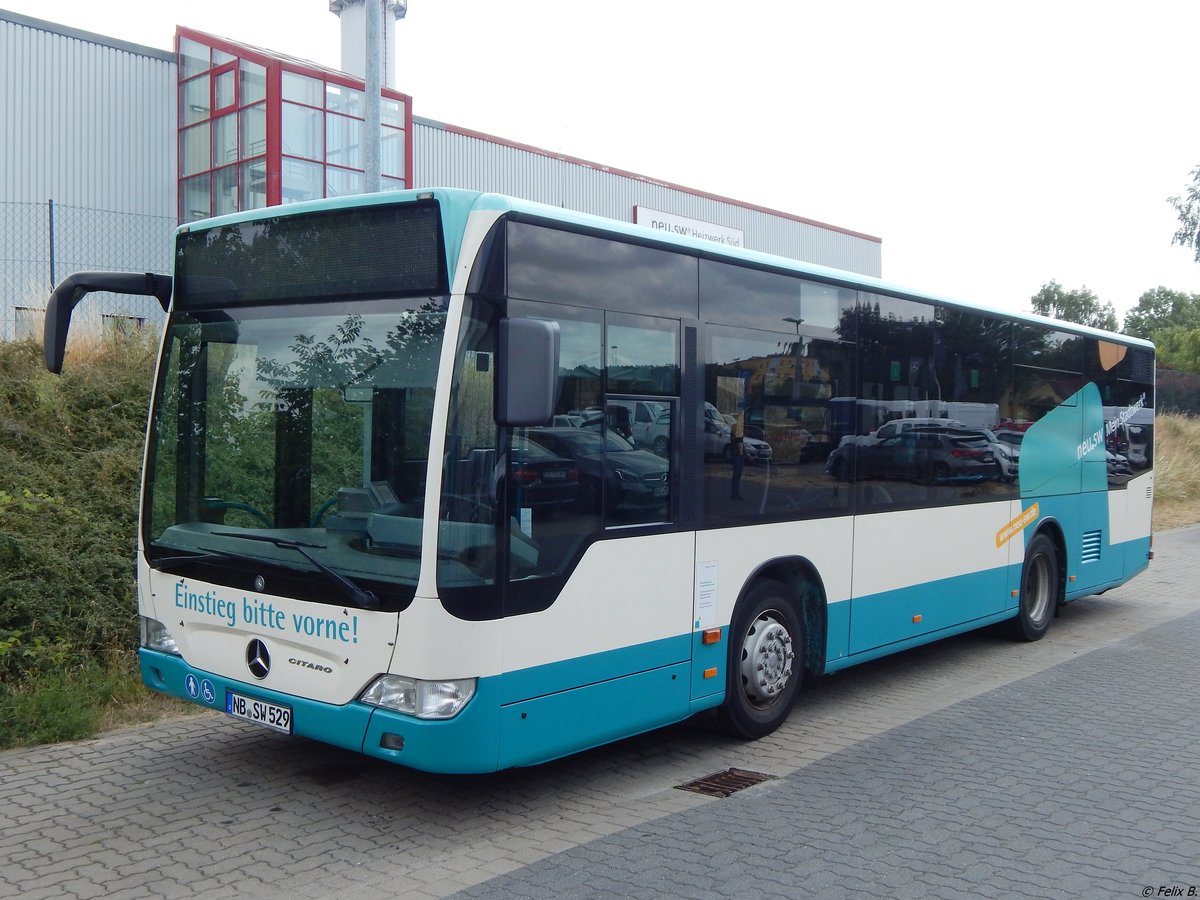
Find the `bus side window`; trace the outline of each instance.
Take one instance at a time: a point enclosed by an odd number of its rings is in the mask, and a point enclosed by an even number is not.
[[[531,569],[510,568],[510,578],[517,580],[563,576],[574,563],[588,538],[602,529],[600,475],[600,433],[584,426],[602,416],[602,314],[598,311],[557,306],[549,303],[509,300],[509,315],[557,321],[560,329],[560,357],[558,403],[550,424],[513,430],[508,456],[506,504],[511,525],[538,546],[537,566]]]

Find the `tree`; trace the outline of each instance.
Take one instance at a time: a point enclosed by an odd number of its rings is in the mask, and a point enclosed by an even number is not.
[[[1195,261],[1200,262],[1200,166],[1191,171],[1192,182],[1187,186],[1184,195],[1168,198],[1168,202],[1176,209],[1180,223],[1180,227],[1172,238],[1172,243],[1191,248],[1194,252]]]
[[[1116,331],[1118,326],[1116,312],[1111,302],[1102,303],[1086,286],[1076,290],[1067,291],[1054,280],[1044,284],[1039,292],[1031,298],[1032,307],[1034,312],[1048,317],[1111,331]]]
[[[1200,372],[1200,328],[1190,328],[1179,325],[1173,325],[1156,332],[1154,338],[1156,345],[1156,355],[1160,366],[1181,371]]]
[[[1124,320],[1124,333],[1150,340],[1159,332],[1169,327],[1178,326],[1195,329],[1200,327],[1200,294],[1188,294],[1161,286],[1143,293],[1135,308],[1129,311]]]

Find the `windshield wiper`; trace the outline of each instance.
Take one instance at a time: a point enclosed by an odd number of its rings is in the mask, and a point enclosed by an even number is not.
[[[216,560],[227,560],[235,555],[224,551],[205,548],[199,548],[200,552],[157,558],[149,563],[152,569],[160,570],[165,566],[180,562],[210,562]]]
[[[279,548],[295,550],[331,580],[338,584],[350,595],[353,605],[363,609],[376,609],[379,605],[379,600],[373,592],[364,589],[322,562],[309,553],[307,549],[326,549],[326,545],[322,545],[298,540],[292,540],[263,535],[233,532],[212,532],[213,536],[231,537],[270,543]]]

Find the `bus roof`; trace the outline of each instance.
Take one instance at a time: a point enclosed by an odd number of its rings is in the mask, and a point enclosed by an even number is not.
[[[240,212],[179,226],[178,233],[289,215],[408,201],[421,197],[431,197],[454,209],[453,219],[464,223],[469,212],[492,211],[567,225],[577,229],[625,237],[636,243],[686,251],[699,257],[744,262],[752,267],[805,276],[840,286],[978,312],[1114,342],[1152,349],[1153,343],[1140,338],[1029,313],[1012,311],[919,290],[871,276],[742,248],[726,247],[701,239],[664,233],[639,225],[505,195],[458,188],[434,187],[330,198]]]

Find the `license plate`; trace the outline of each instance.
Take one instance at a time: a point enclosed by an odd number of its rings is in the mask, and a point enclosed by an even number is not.
[[[226,713],[235,718],[243,719],[273,730],[288,734],[292,733],[292,711],[289,707],[245,696],[232,692],[227,692],[226,701]]]
[[[664,485],[665,486],[655,486],[653,492],[653,496],[658,497],[664,497],[668,495],[669,491],[669,487]]]
[[[543,478],[546,480],[566,480],[567,476],[567,470],[563,470],[546,470],[543,474]]]

